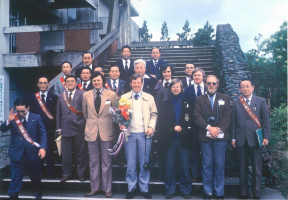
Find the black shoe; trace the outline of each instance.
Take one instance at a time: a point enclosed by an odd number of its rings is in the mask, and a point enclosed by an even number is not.
[[[216,199],[224,199],[224,196],[216,196]]]
[[[166,194],[165,197],[165,199],[170,199],[175,195],[173,194]]]
[[[240,194],[239,199],[248,199],[248,195],[241,195]]]
[[[183,198],[186,199],[191,199],[191,194],[182,194]]]
[[[150,193],[148,192],[141,192],[141,194],[144,198],[148,199],[152,199],[152,197]]]
[[[212,194],[204,194],[203,199],[212,199]]]
[[[253,196],[253,199],[261,199],[260,196]]]
[[[158,176],[155,180],[157,182],[164,182],[164,178]]]
[[[36,200],[41,200],[42,198],[42,192],[39,190],[35,190],[35,196]]]
[[[14,200],[18,200],[19,198],[18,197],[18,193],[14,193],[11,197],[10,195],[10,199]]]
[[[132,199],[135,195],[135,189],[132,189],[131,191],[126,194],[126,199]]]

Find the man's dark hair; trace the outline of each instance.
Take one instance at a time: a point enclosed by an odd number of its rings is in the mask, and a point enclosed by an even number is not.
[[[69,78],[74,78],[77,83],[77,78],[76,77],[72,75],[68,75],[65,79],[65,84],[66,82],[66,80]]]
[[[82,59],[84,56],[84,54],[90,54],[92,59],[93,57],[93,56],[91,52],[86,51],[86,53],[85,51],[82,55]]]
[[[123,47],[122,45],[121,52],[125,49],[123,48],[128,48],[130,51],[131,53],[131,47],[128,45],[124,45]]]
[[[30,106],[28,100],[27,100],[23,98],[17,98],[14,102],[14,108],[16,108],[16,106],[23,106],[24,104],[25,108],[28,108]]]
[[[143,77],[141,75],[137,74],[134,74],[131,76],[130,83],[132,83],[132,80],[137,80],[140,76],[141,80],[141,83],[143,83]]]
[[[169,85],[169,90],[171,91],[172,86],[175,84],[180,83],[181,91],[182,94],[184,90],[183,88],[182,81],[180,79],[176,78],[175,78],[173,79],[172,79],[171,83]]]
[[[153,47],[151,50],[151,54],[152,53],[153,49],[158,49],[159,51],[159,53],[161,53],[161,49],[157,47]]]
[[[110,72],[112,67],[117,67],[120,73],[120,67],[116,64],[113,65],[110,65],[109,68],[109,72]]]
[[[246,81],[250,81],[252,87],[253,85],[254,87],[254,84],[252,80],[253,79],[248,78],[244,78],[242,79],[241,79],[239,83],[239,87],[241,87],[241,82]]]
[[[171,71],[171,77],[173,75],[174,71],[173,65],[172,67],[170,64],[165,64],[161,66],[160,69],[160,77],[163,81],[164,77],[163,76],[163,71],[167,70],[168,67],[170,67]]]
[[[99,76],[101,76],[103,87],[105,87],[106,80],[105,76],[101,73],[97,71],[95,73],[94,71],[92,75],[91,76],[91,83],[93,79]]]
[[[73,68],[71,63],[67,61],[65,61],[61,63],[61,67],[64,65],[62,64],[68,63],[69,64],[71,68]]]
[[[89,71],[91,75],[92,73],[92,69],[91,71],[90,67],[84,66],[86,67],[82,67],[81,70],[80,75],[84,69],[90,70]]]
[[[39,79],[42,78],[46,78],[48,83],[49,83],[49,78],[48,80],[47,76],[42,75],[38,77],[38,82],[39,84]]]

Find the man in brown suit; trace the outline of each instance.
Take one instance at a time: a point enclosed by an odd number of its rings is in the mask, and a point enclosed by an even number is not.
[[[106,197],[112,197],[112,157],[108,153],[107,149],[111,149],[113,146],[113,140],[116,137],[114,129],[112,117],[109,111],[110,106],[114,106],[117,101],[116,93],[108,90],[104,88],[106,81],[105,77],[99,72],[94,72],[91,77],[91,81],[94,88],[91,90],[83,94],[83,115],[86,120],[85,135],[85,139],[88,144],[89,153],[90,173],[90,181],[91,191],[85,195],[88,196],[92,196],[101,192],[101,190],[104,192]]]

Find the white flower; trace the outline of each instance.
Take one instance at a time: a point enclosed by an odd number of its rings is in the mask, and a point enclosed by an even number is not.
[[[276,48],[277,51],[280,51],[280,48]]]
[[[279,37],[280,40],[283,40],[283,37]]]
[[[257,63],[259,60],[259,58],[257,58],[256,61]]]
[[[274,37],[272,40],[272,41],[276,42],[277,41]]]
[[[283,57],[280,55],[278,56],[276,57],[280,59]]]

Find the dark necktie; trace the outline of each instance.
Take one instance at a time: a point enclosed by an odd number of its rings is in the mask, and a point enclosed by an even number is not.
[[[190,77],[189,82],[189,86],[191,86],[191,81],[192,81]]]
[[[157,61],[154,62],[155,68],[157,67]]]
[[[69,102],[71,105],[72,99],[72,91],[69,95]]]
[[[168,88],[169,84],[169,82],[167,82],[164,84],[165,88]]]
[[[249,104],[250,100],[247,99],[246,102],[248,105],[249,106],[250,106],[250,102]]]
[[[139,96],[137,93],[136,95],[134,95],[135,100],[138,100]]]
[[[210,100],[212,111],[213,109],[214,101],[213,100],[213,96],[210,96]]]
[[[197,87],[197,97],[202,95],[201,88],[199,84]]]
[[[128,70],[128,61],[125,61],[125,72],[129,71]]]
[[[115,93],[117,89],[116,85],[116,81],[113,81],[113,89]]]
[[[86,89],[87,83],[85,81],[84,85],[84,89]]]
[[[43,104],[44,103],[45,104],[46,103],[45,100],[45,94],[41,94]]]
[[[95,99],[94,105],[95,107],[95,109],[98,115],[99,112],[101,101],[100,93],[101,94],[98,90],[96,93],[97,95]]]
[[[24,128],[28,127],[27,126],[26,116],[23,120],[22,125],[23,123]]]

